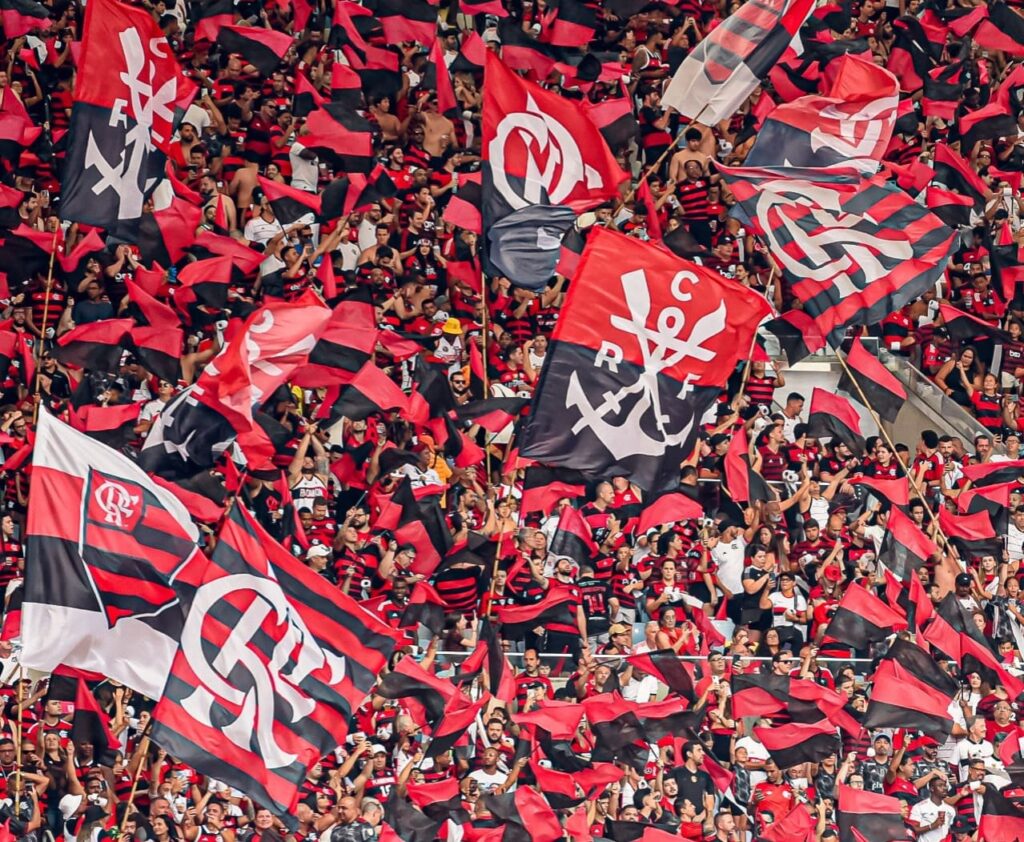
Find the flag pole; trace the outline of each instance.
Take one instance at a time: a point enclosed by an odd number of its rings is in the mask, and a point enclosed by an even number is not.
[[[483,307],[482,322],[482,339],[483,383],[484,391],[483,400],[489,399],[490,384],[489,380],[488,357],[489,308],[487,279],[483,269],[483,262],[481,257],[481,291]],[[485,457],[486,486],[489,491],[492,485],[492,464],[490,448],[485,435]]]
[[[16,744],[15,798],[14,813],[16,818],[20,816],[22,773],[23,716],[24,704],[24,668],[19,662],[18,675]],[[51,268],[52,266],[52,255],[51,257]]]
[[[33,424],[37,423],[38,417],[41,388],[41,382],[38,376],[38,370],[41,360],[50,305],[53,280],[53,275],[57,243],[57,237],[60,230],[59,225],[55,230],[53,236],[47,276],[45,286],[45,294],[39,342],[35,350],[36,380],[33,405]]]
[[[120,824],[120,833],[124,834],[129,815],[132,813],[132,807],[142,772],[147,763],[148,758],[147,754],[150,744],[150,733],[153,722],[152,716],[151,716],[143,732],[138,751],[140,755],[139,763],[134,773],[128,799],[126,803],[127,808]]]
[[[872,405],[869,401],[858,380],[854,375],[839,347],[834,347],[834,351],[848,379],[852,382],[861,402],[865,406],[907,478],[916,495],[920,498],[936,531],[947,551],[954,549],[940,526],[938,518],[922,490],[914,478],[909,466],[905,463],[902,456],[897,450],[895,444]]]
[[[613,227],[615,216],[633,199],[640,187],[650,176],[653,172],[657,171],[665,159],[679,144],[686,131],[681,129],[669,145],[656,160],[653,164],[644,169],[639,178],[616,207],[605,226]],[[691,127],[698,122],[710,105],[710,101],[704,105],[690,121],[687,128]]]

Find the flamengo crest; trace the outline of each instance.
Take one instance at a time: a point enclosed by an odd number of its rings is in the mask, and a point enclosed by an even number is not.
[[[588,189],[601,188],[601,174],[585,162],[575,138],[561,122],[540,109],[532,97],[527,95],[525,111],[507,113],[497,126],[488,150],[494,187],[514,211],[542,203],[563,204],[582,181]],[[525,155],[525,167],[513,167],[513,172],[522,173],[524,183],[522,194],[509,182],[506,166]]]
[[[726,324],[727,308],[723,300],[713,312],[701,316],[688,331],[683,307],[666,306],[656,315],[655,328],[648,327],[651,299],[645,270],[637,269],[621,275],[620,280],[630,312],[629,317],[610,315],[610,323],[620,334],[635,339],[644,368],[635,381],[613,392],[607,391],[595,402],[588,397],[575,370],[570,376],[566,394],[566,407],[578,410],[581,416],[571,430],[575,435],[589,428],[617,461],[633,456],[661,456],[669,448],[686,442],[696,420],[693,416],[678,430],[668,429],[672,416],[664,411],[658,375],[688,358],[705,363],[712,360],[716,354],[704,344],[723,331]],[[625,357],[623,345],[607,338],[602,343],[594,364],[616,374]],[[675,273],[668,287],[674,299],[685,304],[693,299],[693,293],[682,286],[696,287],[701,279],[694,273],[686,270]],[[688,372],[676,399],[683,399],[692,390],[694,378]],[[624,412],[625,416],[616,424],[613,420]]]
[[[330,673],[320,680],[333,686],[344,679],[346,672],[345,658],[322,649],[275,579],[249,574],[231,574],[203,584],[196,592],[182,630],[181,650],[197,678],[197,687],[180,704],[194,719],[223,733],[234,745],[249,753],[255,744],[266,767],[279,770],[295,762],[298,756],[276,742],[274,724],[282,707],[287,705],[289,722],[296,723],[312,714],[318,702],[301,686],[315,672],[326,667]],[[242,613],[227,630],[221,646],[212,648],[204,642],[203,628],[207,620],[215,627],[223,623],[216,609],[230,603]],[[239,669],[251,676],[251,686],[243,690],[234,685]],[[233,722],[225,723],[223,707],[239,709]],[[265,654],[267,636],[271,636],[272,651]]]
[[[122,30],[119,36],[127,70],[120,77],[129,91],[130,103],[118,98],[111,109],[109,123],[111,127],[128,126],[128,116],[134,117],[135,125],[127,129],[119,159],[114,164],[106,159],[91,131],[87,140],[85,166],[99,173],[100,179],[90,188],[97,197],[110,188],[119,196],[118,219],[134,219],[141,216],[146,192],[153,186],[151,180],[140,187],[140,178],[148,155],[155,149],[153,141],[162,142],[166,139],[160,126],[171,126],[174,114],[173,104],[178,95],[176,78],[172,77],[155,89],[153,80],[157,74],[157,63],[151,56],[160,56],[167,43],[163,38],[150,39],[148,53],[136,28]]]

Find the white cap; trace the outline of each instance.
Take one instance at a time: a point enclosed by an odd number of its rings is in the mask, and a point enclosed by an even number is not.
[[[59,808],[61,815],[64,820],[70,819],[81,806],[84,796],[81,795],[67,794],[59,801]]]
[[[306,556],[308,558],[326,557],[332,554],[330,548],[323,544],[312,545],[307,551]]]

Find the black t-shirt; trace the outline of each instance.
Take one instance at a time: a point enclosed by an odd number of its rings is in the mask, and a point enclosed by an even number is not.
[[[678,792],[677,799],[687,799],[699,810],[703,809],[704,794],[714,795],[715,791],[713,783],[709,775],[703,769],[692,772],[683,765],[672,770],[671,775],[676,781],[678,786]]]
[[[583,606],[587,621],[588,635],[604,634],[609,629],[608,611],[609,582],[590,577],[584,577],[579,580],[577,585],[581,593]]]

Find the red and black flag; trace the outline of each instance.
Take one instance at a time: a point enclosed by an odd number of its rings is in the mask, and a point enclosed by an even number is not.
[[[459,685],[472,681],[479,674],[487,675],[486,689],[495,697],[510,704],[515,696],[515,678],[501,644],[489,619],[485,617],[481,622],[478,642],[473,650],[462,663],[452,682]]]
[[[962,156],[945,144],[937,143],[934,149],[934,181],[958,195],[969,197],[973,200],[973,210],[979,214],[983,213],[988,199],[988,188],[974,169]]]
[[[480,426],[484,429],[495,434],[500,432],[520,417],[522,410],[529,405],[531,399],[518,397],[497,397],[467,403],[456,407],[455,415],[458,420]]]
[[[103,372],[113,372],[118,370],[121,358],[124,352],[124,344],[134,324],[131,319],[106,319],[77,326],[61,336],[53,350],[54,357],[64,365],[69,365],[92,371]]]
[[[768,313],[764,299],[717,274],[682,260],[658,248],[601,227],[592,232],[553,336],[544,370],[522,438],[521,454],[542,463],[576,469],[593,478],[620,473],[650,492],[676,488],[681,460],[691,451],[701,417],[750,345],[757,324]],[[675,326],[666,333],[667,314],[672,312]],[[607,353],[614,354],[615,366],[607,365]]]
[[[181,376],[181,357],[185,333],[179,328],[168,329],[162,326],[134,326],[130,332],[128,347],[142,367],[156,376],[173,384],[177,382]]]
[[[854,454],[859,455],[864,452],[866,444],[861,432],[859,414],[847,400],[821,388],[815,387],[812,393],[808,418],[808,434],[817,437],[830,437],[834,444],[837,440],[846,444]]]
[[[196,41],[207,41],[213,44],[221,27],[233,24],[235,20],[233,0],[198,0],[195,13],[197,22],[195,32]]]
[[[562,52],[533,38],[524,31],[520,23],[509,18],[499,20],[498,29],[501,45],[501,61],[510,69],[516,71],[530,71],[536,79],[545,79],[563,56]],[[483,55],[483,66],[486,67],[491,51],[485,48]],[[464,54],[464,58],[470,58]]]
[[[897,662],[904,671],[909,673],[917,680],[942,694],[951,698],[958,692],[959,686],[955,679],[938,665],[922,647],[898,637],[889,647],[883,658]]]
[[[974,203],[972,197],[959,194],[952,191],[928,185],[925,196],[925,205],[946,225],[952,227],[964,227],[970,224]]]
[[[306,123],[310,133],[299,137],[298,141],[304,147],[315,151],[334,162],[336,171],[348,173],[369,173],[373,168],[373,127],[365,118],[347,108],[344,103],[330,102],[308,115]]]
[[[809,0],[748,0],[701,41],[680,65],[663,97],[663,106],[674,108],[685,116],[695,120],[699,116],[710,124],[716,124],[734,113],[781,57],[815,4]]]
[[[441,720],[445,713],[446,708],[460,696],[465,697],[448,679],[441,678],[426,670],[412,658],[402,658],[394,669],[384,676],[373,692],[386,699],[405,700],[413,718],[418,724],[431,726]]]
[[[879,551],[879,558],[898,580],[903,581],[909,577],[916,577],[916,572],[932,558],[940,554],[937,545],[925,534],[924,530],[898,507],[901,504],[893,504],[889,509],[885,532]]]
[[[659,528],[664,525],[697,519],[703,516],[704,510],[701,504],[684,494],[677,492],[670,492],[659,495],[651,501],[639,504],[641,508],[635,528],[636,534],[644,534],[652,528]]]
[[[827,638],[842,642],[858,650],[867,650],[871,643],[880,642],[896,632],[907,627],[906,617],[889,606],[871,592],[858,585],[851,585],[846,591],[826,629]]]
[[[935,117],[951,123],[954,119],[956,109],[961,97],[964,83],[964,60],[961,58],[948,64],[930,69],[923,81],[922,115],[927,118]],[[964,42],[964,48],[968,47],[970,43]]]
[[[164,693],[154,712],[153,739],[183,762],[238,789],[282,815],[293,811],[305,773],[346,733],[350,717],[367,696],[395,647],[394,631],[338,589],[324,589],[322,578],[291,556],[240,506],[234,506],[222,527],[216,547],[191,597],[186,597],[185,621],[180,643]],[[224,663],[224,654],[237,648],[246,654]],[[264,715],[253,715],[255,704]]]
[[[51,675],[47,690],[47,699],[74,703],[74,709],[70,738],[75,745],[86,744],[92,745],[94,761],[102,765],[111,765],[119,753],[120,744],[110,728],[110,715],[102,709],[90,686],[90,682],[101,683],[105,676],[63,666],[59,666]]]
[[[891,504],[895,506],[905,507],[909,505],[909,482],[905,476],[895,479],[886,479],[859,476],[849,479],[850,485],[863,487],[867,489],[876,497],[886,500]]]
[[[191,262],[181,269],[178,274],[179,287],[174,290],[174,304],[182,313],[188,313],[189,306],[198,304],[217,310],[223,310],[227,305],[228,290],[232,282],[232,261],[230,257],[222,256]]]
[[[202,219],[202,210],[188,201],[174,197],[170,205],[162,210],[144,214],[139,223],[136,244],[139,249],[142,263],[157,264],[162,267],[175,265],[184,257],[186,250],[197,241],[195,233]]]
[[[397,44],[404,42],[416,42],[424,46],[430,46],[436,38],[438,21],[438,7],[427,0],[373,0],[368,5],[374,12],[383,30],[385,39],[390,43]]]
[[[983,487],[1008,483],[1020,483],[1021,478],[1024,477],[1024,460],[1013,460],[1002,462],[993,462],[964,466],[963,471],[964,477],[971,482],[972,487]]]
[[[852,381],[856,381],[870,405],[883,420],[894,423],[899,412],[907,398],[907,393],[900,382],[878,359],[866,349],[859,338],[855,338],[846,355],[847,368],[844,368],[837,388],[860,400],[860,394]]]
[[[959,342],[969,342],[983,338],[1003,342],[1009,341],[1009,336],[997,326],[976,317],[952,305],[940,303],[939,312],[944,326],[952,339]]]
[[[121,449],[138,435],[134,432],[142,407],[141,403],[107,405],[87,404],[76,410],[72,409],[69,415],[69,422],[71,426],[85,433],[91,437],[116,450]]]
[[[318,194],[292,187],[284,183],[270,180],[258,175],[259,184],[264,196],[270,204],[278,223],[285,227],[290,226],[310,214],[319,215],[321,211],[321,198]]]
[[[916,92],[922,88],[930,70],[934,67],[941,55],[943,43],[936,44],[930,37],[932,28],[928,27],[917,18],[910,15],[904,15],[893,22],[895,38],[886,66],[900,81],[901,91],[908,93]],[[944,30],[941,37],[944,43],[945,37]]]
[[[49,15],[49,8],[33,0],[0,0],[0,22],[2,26],[5,39],[11,41],[24,36],[33,31],[49,29],[53,22]]]
[[[734,194],[743,218],[765,241],[787,284],[831,344],[837,348],[850,324],[874,325],[933,287],[942,276],[948,259],[955,249],[956,234],[882,174],[867,177],[847,167],[829,170],[782,167],[762,168],[719,168]],[[833,255],[835,237],[857,246]],[[828,248],[822,243],[827,231]]]
[[[1016,57],[1024,56],[1024,21],[1018,13],[1002,0],[993,0],[987,7],[987,13],[976,29],[973,38],[980,47],[990,50],[998,50]]]
[[[962,149],[973,150],[978,140],[992,140],[1016,134],[1017,125],[1015,117],[1004,109],[999,101],[992,101],[987,105],[967,112],[960,117],[958,127],[961,137]],[[1012,14],[1024,25],[1024,21],[1016,13]]]
[[[169,149],[178,121],[196,94],[197,86],[183,75],[159,25],[147,11],[112,0],[101,0],[86,9],[82,41],[82,55],[104,54],[104,62],[83,62],[76,75],[69,145],[65,162],[61,210],[62,218],[114,230],[129,230],[141,221],[144,203],[163,176],[165,157],[161,150]]]
[[[398,486],[391,499],[392,503],[401,507],[398,525],[393,531],[396,542],[411,544],[415,549],[415,559],[409,569],[412,573],[427,576],[431,575],[452,547],[452,536],[439,503],[439,490],[426,487],[414,490],[408,481]]]
[[[999,485],[968,489],[961,491],[956,500],[958,512],[962,514],[973,514],[984,512],[988,513],[994,528],[998,534],[1006,534],[1009,527],[1009,518],[1010,496],[1019,484],[1014,482]]]
[[[790,310],[775,318],[764,323],[760,329],[776,338],[789,363],[793,365],[807,356],[824,348],[827,342],[813,318],[803,310]]]
[[[359,109],[362,105],[361,76],[349,66],[339,62],[334,62],[331,67],[330,88],[330,100],[352,110]]]
[[[817,723],[791,723],[768,727],[754,727],[754,731],[760,741],[780,769],[786,769],[804,762],[816,763],[831,755],[839,753],[841,746],[837,728],[830,721],[824,720]]]
[[[618,186],[627,178],[595,126],[578,107],[568,100],[519,77],[511,70],[508,62],[488,51],[483,114],[483,220],[488,239],[488,257],[491,263],[514,282],[536,290],[542,288],[555,271],[561,238],[573,224],[577,214],[617,196]],[[545,127],[543,141],[521,128],[539,119]],[[541,165],[533,158],[537,149],[545,149],[555,166]]]
[[[450,819],[457,824],[463,824],[469,821],[468,812],[464,809],[458,779],[451,777],[434,782],[426,783],[417,783],[411,780],[406,784],[407,794],[410,801],[434,821],[443,822]],[[433,842],[432,836],[429,842]]]
[[[591,43],[598,25],[598,17],[595,8],[578,0],[555,0],[545,8],[541,23],[540,41],[559,47],[581,47]]]
[[[316,418],[327,419],[332,423],[342,417],[352,420],[362,420],[376,413],[383,413],[391,409],[408,410],[408,399],[404,392],[375,364],[369,363],[360,368],[344,385],[329,387]]]
[[[921,731],[942,742],[949,736],[953,722],[948,710],[952,698],[926,684],[900,665],[896,660],[883,660],[873,675],[871,694],[867,712],[861,723],[866,728],[902,728]]]
[[[563,829],[557,816],[542,794],[532,787],[520,786],[513,792],[500,795],[488,794],[484,796],[484,801],[491,814],[505,824],[505,834],[502,838],[509,838],[522,842],[558,842],[563,839]]]
[[[451,196],[444,210],[443,217],[444,221],[463,229],[474,232],[478,234],[482,233],[482,218],[481,173],[472,173],[465,176],[460,176],[458,192]]]
[[[394,787],[389,798],[383,804],[384,820],[378,842],[433,842],[444,820],[430,816],[415,807],[406,798],[399,794],[399,787]]]
[[[598,554],[598,547],[594,540],[590,526],[579,511],[570,505],[566,505],[561,509],[557,525],[548,547],[548,553],[558,556],[567,556],[579,564],[584,564]]]
[[[539,511],[548,516],[561,499],[567,498],[571,501],[583,495],[586,491],[586,480],[579,472],[567,469],[551,468],[536,465],[526,468],[520,504],[523,515]]]
[[[276,69],[294,41],[292,37],[286,33],[259,26],[245,26],[225,25],[220,28],[217,37],[217,43],[228,53],[239,53],[250,64],[257,68],[262,76],[269,76]]]
[[[749,447],[745,430],[739,429],[732,437],[724,461],[725,487],[732,499],[738,503],[765,501],[771,500],[771,492],[769,486],[760,473],[755,470],[750,463]]]
[[[521,605],[495,607],[495,616],[501,624],[502,636],[508,639],[519,639],[525,631],[554,622],[576,626],[576,616],[572,608],[575,598],[568,589],[553,589],[549,588],[539,602]]]
[[[906,838],[906,826],[902,817],[906,804],[900,799],[850,787],[839,783],[837,789],[838,796],[837,809],[840,837],[840,842],[890,842]]]
[[[993,555],[1000,559],[1003,547],[1001,538],[997,536],[989,514],[984,511],[968,515],[955,515],[943,506],[939,508],[938,515],[939,527],[950,541],[965,555],[971,557],[979,557],[983,555]]]
[[[171,479],[189,477],[219,462],[236,437],[235,429],[223,414],[199,401],[195,396],[194,384],[175,396],[156,419],[149,431],[139,455],[139,463],[146,471]]]
[[[782,160],[795,167],[853,166],[869,174],[876,172],[889,144],[896,121],[899,101],[899,84],[891,73],[863,58],[852,55],[842,55],[829,68],[822,85],[822,93],[805,96],[774,108],[757,131],[754,144],[745,160],[745,166],[771,166]]]
[[[600,132],[610,149],[617,152],[638,137],[639,125],[629,97],[620,96],[609,98],[595,103],[584,100],[585,113]],[[646,181],[642,181],[640,186],[646,189]]]
[[[309,355],[308,362],[297,370],[292,379],[292,383],[305,387],[325,386],[350,382],[372,358],[377,336],[376,323],[368,288],[363,287],[345,295],[334,307],[329,321]]]
[[[395,196],[398,190],[387,172],[379,166],[367,175],[360,172],[352,172],[334,179],[321,194],[322,216],[327,220],[365,210],[371,205]]]
[[[635,668],[653,676],[668,687],[670,691],[691,702],[695,702],[693,677],[675,652],[670,649],[652,651],[640,654],[633,654],[626,657],[625,661]]]
[[[427,628],[435,637],[443,631],[446,607],[444,601],[432,585],[425,581],[419,581],[414,585],[413,590],[399,621],[399,627],[404,628],[421,624]]]
[[[978,829],[979,839],[994,842],[998,840],[1024,840],[1024,813],[1012,802],[991,784],[986,783]]]
[[[29,512],[23,624],[24,636],[23,665],[48,672],[59,664],[100,672],[157,699],[163,690],[184,624],[177,593],[169,585],[172,574],[187,582],[189,563],[199,558],[198,533],[186,510],[175,497],[155,485],[133,461],[41,412],[33,454],[33,482],[38,494]],[[83,632],[73,637],[66,633],[71,622]]]

